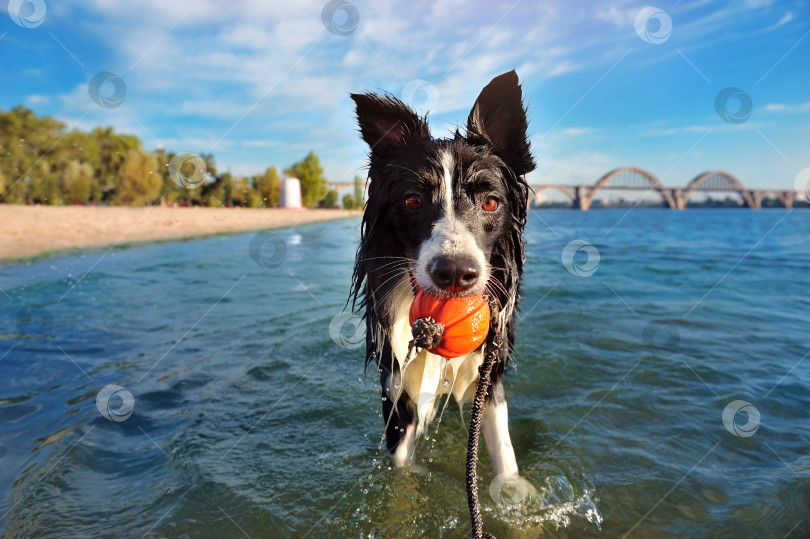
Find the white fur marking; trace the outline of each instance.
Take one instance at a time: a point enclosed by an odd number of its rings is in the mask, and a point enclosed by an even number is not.
[[[453,191],[453,173],[455,162],[449,150],[442,151],[441,161],[443,170],[442,182],[443,202],[444,211],[442,217],[435,223],[430,238],[421,245],[417,262],[414,269],[414,274],[419,285],[423,290],[436,292],[429,273],[429,267],[435,257],[440,256],[466,255],[476,260],[481,270],[481,277],[476,285],[468,292],[469,296],[481,294],[489,278],[489,268],[483,252],[477,244],[473,236],[455,214]]]
[[[403,466],[413,455],[413,451],[415,438],[414,427],[413,423],[406,426],[405,432],[401,438],[399,444],[395,450],[393,457],[395,465],[399,467]]]
[[[447,221],[452,223],[454,216],[453,182],[453,171],[455,164],[453,157],[450,151],[443,151],[441,160],[444,174],[442,179],[444,190],[444,208],[445,212],[444,216]]]
[[[496,477],[504,473],[508,476],[515,476],[519,473],[508,429],[508,413],[506,401],[497,402],[493,399],[487,402],[483,415],[482,432],[490,457],[493,473]]]

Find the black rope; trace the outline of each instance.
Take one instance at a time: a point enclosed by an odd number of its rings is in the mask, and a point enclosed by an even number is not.
[[[479,376],[471,414],[466,463],[466,488],[472,527],[472,539],[496,539],[493,535],[483,531],[483,522],[478,495],[476,466],[478,458],[478,451],[481,417],[491,379],[491,372],[496,361],[501,347],[500,337],[493,324],[490,328],[490,335],[493,343],[488,347],[482,363],[479,368]],[[404,364],[408,364],[415,349],[430,349],[438,345],[441,340],[444,330],[444,326],[436,322],[431,318],[420,318],[415,321],[412,327],[413,339],[410,341]],[[498,305],[490,298],[489,302],[490,306],[491,320],[497,320]]]
[[[496,539],[493,535],[483,531],[483,523],[478,496],[477,471],[478,450],[481,418],[485,405],[485,401],[490,383],[492,369],[498,357],[500,343],[496,331],[492,346],[488,348],[483,361],[479,368],[479,377],[471,413],[468,441],[466,465],[466,488],[472,528],[472,539]]]

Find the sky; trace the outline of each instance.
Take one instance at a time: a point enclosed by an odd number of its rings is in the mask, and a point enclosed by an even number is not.
[[[350,92],[387,91],[428,115],[434,137],[447,136],[464,123],[478,92],[496,75],[516,68],[528,104],[531,144],[540,166],[527,177],[532,184],[591,184],[614,167],[637,166],[648,170],[669,187],[684,186],[702,171],[717,169],[729,171],[749,187],[792,189],[799,172],[810,167],[810,9],[809,0],[661,1],[654,4],[631,1],[429,1],[399,2],[369,1],[155,0],[0,0],[0,110],[22,105],[81,129],[110,125],[118,132],[136,134],[150,150],[161,146],[173,152],[215,153],[219,170],[251,176],[271,165],[286,168],[312,150],[320,157],[329,181],[350,181],[356,173],[365,177],[366,149],[357,132]]]

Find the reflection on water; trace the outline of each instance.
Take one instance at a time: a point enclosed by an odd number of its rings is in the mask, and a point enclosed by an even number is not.
[[[374,535],[465,537],[469,530],[464,483],[466,420],[450,409],[419,443],[414,464],[394,470],[381,450],[382,418],[374,373],[363,374],[360,348],[337,345],[328,328],[345,303],[359,224],[358,219],[274,231],[286,249],[252,254],[250,234],[142,246],[0,267],[0,392],[0,527],[11,537],[72,535],[258,537]],[[571,536],[806,536],[810,534],[809,377],[806,365],[810,319],[810,211],[633,211],[620,223],[625,210],[532,212],[515,367],[507,376],[511,432],[525,483],[492,486],[484,450],[480,474],[485,528],[500,537]],[[124,421],[108,420],[99,412],[98,393],[112,383],[132,394],[133,410]],[[107,410],[124,407],[126,394],[108,391]],[[509,503],[495,504],[490,489]]]

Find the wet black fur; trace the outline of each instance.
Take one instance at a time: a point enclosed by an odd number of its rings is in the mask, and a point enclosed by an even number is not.
[[[492,271],[489,283],[500,282],[503,286],[491,284],[486,288],[502,307],[513,297],[517,308],[520,282],[525,257],[522,235],[527,215],[528,186],[523,176],[536,167],[528,143],[526,114],[516,73],[511,71],[493,79],[482,91],[469,115],[465,135],[457,131],[452,139],[433,139],[429,131],[426,118],[420,118],[404,103],[389,95],[353,94],[361,135],[370,147],[368,200],[361,225],[361,241],[357,252],[351,296],[354,307],[364,308],[367,325],[366,365],[373,362],[378,366],[385,397],[387,380],[397,384],[400,371],[386,336],[381,343],[374,342],[376,323],[390,328],[382,302],[400,281],[393,270],[399,268],[402,276],[408,276],[406,265],[390,264],[402,256],[415,260],[421,243],[430,236],[434,224],[441,215],[441,204],[436,202],[437,190],[442,175],[441,150],[450,149],[454,155],[456,168],[453,178],[456,214],[472,231],[485,254],[489,251]],[[408,424],[414,421],[411,396],[403,394],[396,403],[397,409],[387,429],[387,444],[390,451],[394,450]],[[492,371],[492,395],[502,395],[501,379],[514,345],[514,320],[514,316],[498,329],[508,346]],[[418,211],[412,210],[404,204],[406,193],[418,192],[426,202]],[[480,211],[481,199],[493,194],[501,202],[498,210],[492,213]],[[391,398],[383,400],[384,420],[390,418],[393,404]]]

